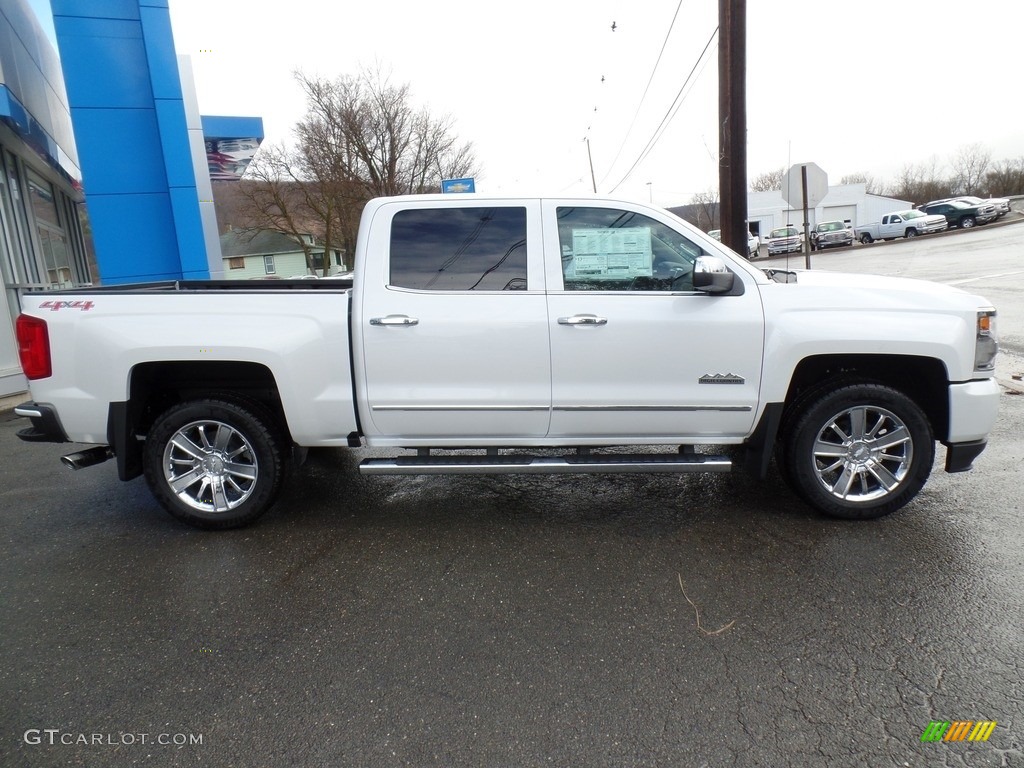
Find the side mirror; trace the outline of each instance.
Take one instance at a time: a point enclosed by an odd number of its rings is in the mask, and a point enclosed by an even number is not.
[[[693,285],[695,290],[713,294],[729,292],[733,286],[735,277],[733,273],[729,271],[724,260],[714,256],[699,256],[694,264],[693,279]]]

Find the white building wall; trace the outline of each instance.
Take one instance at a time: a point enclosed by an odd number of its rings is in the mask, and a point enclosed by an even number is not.
[[[211,279],[225,279],[219,237],[219,233],[209,172],[209,167],[194,81],[194,76],[190,56],[180,54],[177,59],[184,103],[189,142],[196,182],[200,213]]]
[[[268,277],[265,267],[264,255],[251,255],[237,258],[244,258],[245,264],[244,268],[231,269],[229,259],[223,259],[223,279],[241,279],[242,280]],[[304,254],[299,252],[287,254],[273,254],[275,271],[271,276],[281,278],[288,278],[306,275],[307,271]]]
[[[865,183],[830,186],[828,193],[818,206],[808,211],[811,226],[818,222],[836,219],[845,220],[851,218],[850,224],[854,227],[878,221],[887,213],[912,208],[910,202],[866,193]],[[781,189],[772,191],[748,193],[748,222],[758,222],[758,231],[762,238],[772,229],[790,224],[803,228],[803,211],[794,209],[783,199]]]

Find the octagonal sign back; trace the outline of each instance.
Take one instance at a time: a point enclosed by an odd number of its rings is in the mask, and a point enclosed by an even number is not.
[[[803,205],[802,182],[802,168],[807,167],[807,208],[815,208],[828,193],[828,178],[826,172],[814,163],[797,163],[790,167],[782,179],[782,194],[784,199],[794,209],[802,209]]]

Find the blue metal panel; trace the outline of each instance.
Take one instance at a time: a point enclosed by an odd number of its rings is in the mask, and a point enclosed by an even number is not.
[[[51,0],[51,5],[54,16],[76,16],[90,18],[125,19],[139,19],[139,0],[104,0],[100,3],[95,0]]]
[[[166,9],[154,8],[141,8],[141,22],[152,87],[153,98],[159,99],[182,99],[182,91],[169,14]]]
[[[166,191],[168,186],[155,109],[75,109],[73,113],[76,135],[81,157],[84,185],[87,196],[98,194],[151,194]]]
[[[209,276],[209,269],[184,104],[169,15],[167,0],[53,0],[55,24],[82,167],[84,184],[102,280],[111,284],[154,279]]]
[[[239,138],[244,137],[262,140],[264,136],[263,120],[258,117],[208,116],[201,116],[202,131],[205,138]]]
[[[70,108],[117,107],[143,108],[152,106],[152,89],[141,25],[136,21],[55,17],[55,27],[58,37],[66,87]]]
[[[153,195],[88,195],[88,207],[97,254],[102,256],[98,261],[101,281],[106,284],[115,284],[166,279],[180,279],[181,273],[176,235],[171,217],[169,196],[165,193]]]
[[[164,100],[157,100],[155,104],[160,137],[163,149],[167,183],[171,188],[187,186],[193,190],[193,196],[196,196],[196,180],[182,101]]]
[[[177,230],[180,267],[183,277],[187,279],[204,279],[210,276],[204,235],[197,197],[194,188],[171,189],[169,194]]]

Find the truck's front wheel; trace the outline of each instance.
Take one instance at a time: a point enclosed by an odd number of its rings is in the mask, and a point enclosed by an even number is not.
[[[824,514],[845,519],[868,519],[880,517],[899,509],[915,497],[929,476],[934,458],[934,440],[930,424],[922,411],[912,400],[895,389],[880,384],[852,383],[821,394],[806,404],[806,410],[798,414],[783,438],[787,478],[806,501]]]
[[[203,399],[182,403],[172,407],[159,416],[149,431],[143,451],[145,476],[154,495],[171,515],[193,526],[208,529],[227,529],[249,524],[265,512],[274,501],[283,478],[283,458],[271,417],[256,403],[241,404],[225,400]]]

